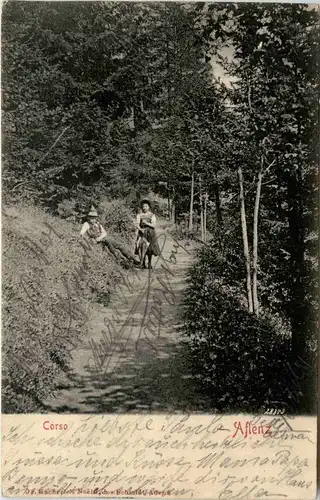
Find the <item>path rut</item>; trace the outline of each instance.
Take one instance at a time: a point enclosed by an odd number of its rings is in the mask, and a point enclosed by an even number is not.
[[[162,254],[155,264],[152,270],[137,270],[133,275],[129,274],[127,284],[123,283],[115,289],[108,307],[104,307],[89,318],[89,332],[81,344],[73,352],[70,371],[67,381],[59,387],[55,395],[45,402],[46,411],[62,413],[104,413],[121,412],[157,413],[173,411],[204,411],[210,403],[201,395],[198,377],[192,374],[191,363],[185,343],[180,330],[179,312],[181,308],[182,293],[186,285],[187,270],[192,261],[192,251],[189,246],[181,247],[168,233],[164,232],[159,238]]]

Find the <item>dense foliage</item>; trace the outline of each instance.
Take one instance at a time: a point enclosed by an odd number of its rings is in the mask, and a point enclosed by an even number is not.
[[[316,353],[314,345],[309,344],[308,362],[301,362],[300,357],[292,357],[290,327],[278,310],[272,313],[267,310],[258,318],[248,311],[241,281],[241,271],[244,267],[243,257],[231,248],[220,249],[218,244],[211,243],[208,247],[201,248],[197,262],[190,271],[190,283],[185,295],[184,308],[185,321],[184,328],[194,361],[195,374],[200,374],[205,393],[211,396],[217,411],[261,411],[265,408],[279,407],[294,413],[315,411],[315,387]]]
[[[132,206],[146,193],[152,191],[167,201],[171,222],[184,222],[175,231],[176,235],[212,241],[196,262],[187,294],[185,317],[186,330],[196,362],[202,364],[203,378],[219,391],[213,394],[222,409],[228,398],[239,408],[248,408],[255,402],[244,393],[259,393],[265,402],[274,395],[287,401],[293,390],[274,386],[268,396],[264,395],[271,372],[277,374],[283,358],[290,357],[292,364],[300,355],[311,368],[317,322],[317,216],[318,62],[316,55],[319,42],[318,15],[310,6],[299,4],[199,4],[111,2],[8,2],[3,11],[3,177],[6,202],[31,198],[61,217],[79,222],[89,205],[99,200],[125,197]],[[124,241],[131,230],[130,210],[115,204],[104,222]],[[224,366],[234,362],[233,375],[238,394],[232,391]],[[303,394],[307,392],[305,377],[299,375]],[[248,376],[244,371],[244,360],[248,357]],[[252,346],[249,353],[245,341]]]
[[[258,393],[265,404],[272,399],[289,403],[294,393],[306,395],[314,385],[309,381],[315,366],[313,353],[317,327],[317,196],[317,166],[315,129],[317,131],[317,63],[315,56],[318,42],[317,17],[315,12],[301,5],[238,5],[229,7],[209,5],[203,25],[203,35],[207,42],[208,50],[215,51],[218,41],[233,45],[233,59],[220,61],[233,80],[232,88],[226,91],[232,112],[224,121],[229,124],[225,145],[224,177],[229,170],[229,185],[223,194],[231,193],[220,230],[215,229],[214,241],[195,267],[187,296],[186,329],[196,354],[203,362],[202,375],[210,380],[218,401],[223,401],[222,407],[227,408],[230,400],[240,409],[252,408],[251,396]],[[301,354],[308,368],[297,375],[298,385],[292,378],[292,371],[285,366],[280,377],[279,369],[285,358],[292,366]],[[247,218],[235,223],[238,207],[232,194],[244,183],[243,214]],[[314,401],[301,400],[290,406],[292,410],[314,411]],[[255,315],[248,313],[248,302],[251,291],[256,293],[259,308]],[[240,361],[232,372],[235,388],[233,393],[231,379],[223,377],[224,369],[236,362],[238,355]],[[278,384],[273,388],[270,381],[280,379],[286,388]],[[251,271],[259,277],[255,286],[252,280]],[[245,241],[250,248],[246,259]],[[266,379],[270,392],[266,393]],[[248,298],[245,294],[247,280]],[[270,323],[270,317],[278,319]]]
[[[209,86],[209,66],[203,62],[202,46],[197,43],[194,31],[195,11],[175,4],[97,3],[71,3],[47,4],[18,2],[5,7],[3,19],[3,54],[4,166],[4,179],[7,186],[22,193],[28,193],[53,207],[66,198],[75,197],[85,187],[103,186],[105,192],[113,196],[136,196],[162,181],[169,183],[170,192],[176,188],[187,166],[181,152],[189,142],[190,114],[193,110],[195,99],[203,100],[203,90],[213,93]]]

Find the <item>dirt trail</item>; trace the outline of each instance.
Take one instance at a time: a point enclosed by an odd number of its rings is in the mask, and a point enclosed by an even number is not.
[[[192,251],[189,246],[181,248],[160,225],[159,231],[162,253],[151,271],[138,269],[129,279],[129,286],[123,283],[116,288],[108,307],[102,307],[99,312],[95,311],[89,320],[89,334],[73,353],[70,375],[64,385],[59,387],[56,395],[44,403],[48,412],[90,413],[186,411],[203,411],[210,404],[200,396],[198,379],[192,375],[186,347],[179,329],[179,313],[183,289],[186,285],[186,272],[192,260]]]

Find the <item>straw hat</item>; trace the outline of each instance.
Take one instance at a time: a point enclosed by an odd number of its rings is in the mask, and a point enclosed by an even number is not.
[[[97,217],[98,215],[97,211],[93,205],[92,205],[90,210],[88,214],[88,216]]]

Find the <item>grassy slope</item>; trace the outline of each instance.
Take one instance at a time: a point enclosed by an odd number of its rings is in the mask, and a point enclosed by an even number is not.
[[[86,333],[86,318],[99,301],[108,302],[109,292],[116,280],[119,266],[108,252],[103,252],[100,246],[96,245],[85,252],[79,241],[79,225],[71,222],[53,217],[32,206],[17,205],[4,208],[3,223],[3,351],[3,412],[37,411],[41,409],[41,400],[53,391],[58,376],[69,368],[70,351]]]

